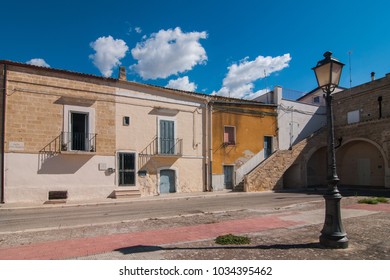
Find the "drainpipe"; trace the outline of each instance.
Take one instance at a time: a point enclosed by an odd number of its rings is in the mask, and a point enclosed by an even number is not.
[[[6,112],[5,114],[6,108],[6,91],[7,71],[7,66],[8,65],[4,64],[3,75],[4,80],[3,81],[3,96],[2,104],[3,102],[1,125],[1,137],[0,142],[1,140],[0,151],[1,154],[0,159],[0,163],[1,161],[0,168],[0,203],[4,204],[4,184],[5,182],[4,177],[5,179],[4,172],[4,155],[5,147],[4,149],[5,141],[5,122]]]
[[[208,181],[209,181],[208,187],[208,191],[213,191],[212,184],[212,143],[213,136],[212,138],[212,106],[210,101],[208,104],[208,113],[207,111],[208,117],[208,139],[209,147],[208,151],[209,163],[209,177]]]
[[[202,146],[202,154],[204,159],[203,163],[204,169],[204,178],[203,191],[206,192],[208,191],[209,179],[209,164],[208,149],[209,145],[208,140],[208,100],[206,100],[204,104],[204,107],[202,116],[202,136],[203,134],[202,141],[203,145]]]

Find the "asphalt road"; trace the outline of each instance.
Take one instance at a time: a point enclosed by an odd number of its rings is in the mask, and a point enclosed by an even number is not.
[[[53,229],[124,222],[134,220],[159,218],[186,215],[215,212],[244,210],[263,211],[271,210],[278,208],[286,207],[290,205],[324,199],[319,195],[299,193],[278,193],[266,192],[264,193],[234,193],[218,196],[194,197],[171,199],[165,198],[150,200],[141,200],[118,203],[95,205],[56,207],[44,207],[29,209],[0,209],[0,233],[8,233],[24,231],[35,231],[47,229]]]

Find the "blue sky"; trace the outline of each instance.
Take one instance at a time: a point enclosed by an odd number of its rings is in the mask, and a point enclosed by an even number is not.
[[[63,1],[5,1],[1,4],[2,22],[0,45],[0,59],[43,65],[55,68],[102,76],[117,77],[119,65],[126,66],[128,80],[144,83],[177,88],[204,93],[250,99],[277,85],[301,92],[308,92],[317,86],[312,68],[327,50],[332,51],[334,56],[346,64],[340,85],[348,88],[352,77],[352,87],[367,82],[373,70],[378,78],[390,72],[390,2],[386,0],[356,1],[333,0],[323,1],[308,0],[292,1],[231,0],[163,1],[152,0],[134,1],[130,0],[92,1],[71,0]]]

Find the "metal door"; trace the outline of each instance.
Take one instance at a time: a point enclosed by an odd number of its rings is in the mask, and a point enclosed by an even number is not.
[[[233,180],[234,166],[225,165],[223,166],[224,170],[224,184],[226,189],[233,189]]]
[[[175,182],[176,174],[175,176],[175,171],[170,169],[165,169],[160,171],[160,192],[161,194],[168,193],[172,193],[176,192]]]
[[[274,139],[270,136],[264,136],[264,156],[265,158],[269,157],[272,153],[272,139]]]

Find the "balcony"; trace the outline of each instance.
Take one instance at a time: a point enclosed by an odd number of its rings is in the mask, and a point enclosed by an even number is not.
[[[141,167],[145,165],[151,158],[157,158],[157,157],[161,158],[165,157],[174,159],[182,156],[182,144],[183,140],[178,138],[174,139],[175,138],[167,138],[155,137],[149,145],[143,150],[139,154],[139,166]]]
[[[53,155],[61,153],[66,154],[90,154],[96,152],[96,138],[97,134],[93,133],[89,133],[61,132],[61,134],[54,139],[41,150],[40,153]]]
[[[82,133],[62,132],[61,135],[62,140],[61,149],[62,152],[96,152],[96,135],[98,134],[90,133]]]
[[[171,138],[166,138],[156,137],[144,150],[140,152],[140,155],[150,156],[169,157],[180,157],[182,154],[182,139],[176,138],[177,139]]]

